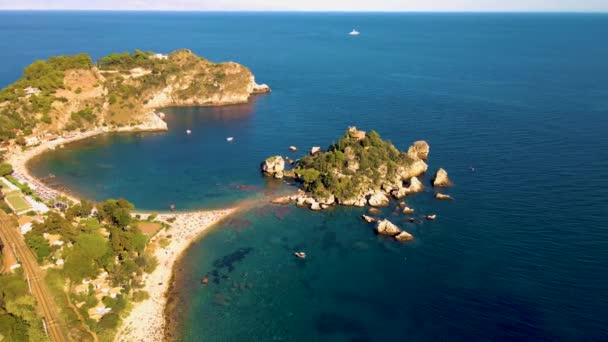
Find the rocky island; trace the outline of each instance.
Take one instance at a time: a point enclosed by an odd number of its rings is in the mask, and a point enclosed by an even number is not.
[[[304,192],[292,197],[298,205],[309,205],[312,209],[323,208],[334,204],[351,205],[362,207],[368,205],[376,207],[388,205],[390,196],[399,199],[409,194],[420,192],[425,186],[416,178],[428,170],[426,162],[429,152],[429,145],[424,141],[417,141],[406,152],[400,151],[389,141],[383,141],[378,133],[374,131],[367,133],[351,126],[337,144],[332,145],[325,151],[315,148],[306,156],[297,161],[293,169],[285,171],[281,156],[270,157],[263,164],[264,173],[275,178],[290,177],[300,182]]]
[[[95,64],[88,54],[52,57],[45,61],[37,61],[25,68],[22,78],[0,91],[0,143],[15,139],[22,145],[35,145],[45,135],[55,135],[71,131],[90,130],[97,127],[109,131],[167,130],[162,113],[155,112],[158,108],[172,106],[205,106],[235,104],[247,102],[252,94],[270,92],[268,85],[258,85],[249,69],[235,62],[213,63],[185,49],[173,52],[167,55],[137,50],[133,53],[116,53],[99,59]]]
[[[302,184],[297,194],[275,200],[274,204],[282,204],[294,200],[298,206],[306,206],[315,211],[326,209],[335,204],[360,207],[371,206],[369,214],[378,215],[382,212],[375,207],[388,206],[392,198],[399,199],[424,190],[424,184],[417,178],[428,170],[426,162],[429,156],[430,146],[426,141],[416,141],[406,151],[399,151],[391,142],[382,140],[376,131],[365,132],[350,126],[344,136],[324,152],[318,147],[312,147],[309,154],[296,161],[293,169],[286,170],[283,156],[271,156],[260,165],[265,176],[277,178],[291,178]],[[362,214],[361,218],[368,223],[374,223],[377,234],[391,237],[398,241],[409,241],[414,239],[413,235],[403,230],[388,220]],[[444,169],[438,169],[432,183],[436,188],[452,185]],[[405,215],[413,215],[415,210],[407,206],[405,202],[401,202],[397,208]],[[448,200],[454,199],[445,194],[437,193],[434,198]],[[436,220],[436,214],[423,216],[429,221]],[[410,216],[407,221],[414,222],[414,218]]]

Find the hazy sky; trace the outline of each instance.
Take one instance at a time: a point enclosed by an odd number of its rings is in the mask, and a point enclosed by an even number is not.
[[[226,11],[239,10],[291,10],[314,11],[595,11],[608,12],[608,0],[300,0],[154,0],[0,0],[0,9],[94,9],[117,10],[222,10]]]

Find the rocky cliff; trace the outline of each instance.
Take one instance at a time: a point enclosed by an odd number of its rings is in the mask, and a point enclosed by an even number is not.
[[[59,133],[96,127],[105,127],[111,130],[133,130],[140,126],[150,130],[167,128],[157,120],[163,115],[155,115],[157,109],[170,106],[215,106],[247,102],[252,95],[270,91],[269,86],[257,84],[253,75],[248,68],[233,62],[215,63],[197,56],[189,50],[179,50],[167,55],[138,51],[134,53],[113,54],[102,58],[95,64],[87,54],[53,57],[46,61],[37,61],[25,69],[23,77],[0,92],[0,141],[25,136],[46,133]]]

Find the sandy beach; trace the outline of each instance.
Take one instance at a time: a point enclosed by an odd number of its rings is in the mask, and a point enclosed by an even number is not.
[[[33,190],[40,194],[43,199],[53,198],[59,196],[65,197],[72,201],[76,202],[80,201],[76,197],[61,191],[49,187],[31,175],[26,166],[29,160],[40,154],[57,148],[65,144],[93,137],[108,132],[107,130],[97,129],[76,134],[72,137],[66,138],[61,137],[51,141],[42,141],[39,145],[23,150],[16,146],[11,149],[6,156],[7,162],[11,164],[13,168],[13,176],[21,182],[27,182]]]
[[[164,248],[157,247],[154,252],[159,264],[155,271],[145,276],[144,280],[145,284],[143,289],[149,293],[150,298],[140,303],[137,303],[129,315],[123,320],[122,325],[116,337],[115,341],[164,341],[164,331],[166,323],[164,313],[167,300],[166,296],[175,263],[192,242],[198,238],[211,227],[222,219],[236,211],[236,209],[226,209],[222,210],[172,214],[160,214],[157,219],[164,222],[171,217],[177,218],[168,230],[162,230],[151,239],[151,245],[170,235],[170,244]]]

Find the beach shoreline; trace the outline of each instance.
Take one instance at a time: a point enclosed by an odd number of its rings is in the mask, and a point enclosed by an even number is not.
[[[237,207],[224,209],[187,211],[179,212],[160,212],[155,220],[166,223],[171,227],[160,231],[150,239],[149,248],[154,248],[154,254],[158,260],[158,265],[154,272],[144,275],[144,286],[141,290],[148,292],[150,298],[135,304],[128,316],[123,319],[115,337],[115,341],[162,341],[164,336],[166,321],[165,310],[170,283],[173,276],[173,267],[190,245],[197,240],[219,222],[235,212]],[[64,197],[73,202],[80,202],[80,198],[65,191],[53,188],[40,179],[32,175],[28,168],[28,162],[41,154],[67,144],[95,137],[102,134],[115,133],[132,133],[162,131],[167,129],[143,129],[139,127],[130,127],[126,129],[112,130],[103,128],[86,131],[67,138],[62,137],[51,141],[44,141],[37,145],[24,150],[17,146],[8,152],[6,159],[13,167],[14,174],[19,181],[27,183],[35,191],[42,191],[53,198]],[[162,239],[167,239],[170,243],[164,248],[160,248],[158,241]],[[147,217],[152,212],[146,211],[139,211],[132,214]],[[169,218],[175,218],[174,222],[168,222]]]
[[[69,137],[62,137],[52,140],[47,140],[41,141],[38,145],[23,149],[19,146],[12,146],[5,155],[5,159],[13,168],[13,173],[19,181],[28,183],[33,190],[41,190],[53,197],[60,196],[64,197],[73,202],[80,202],[81,199],[76,195],[69,193],[65,191],[56,189],[48,185],[42,180],[32,175],[28,167],[28,163],[36,157],[46,152],[61,148],[65,145],[92,138],[102,134],[123,133],[165,132],[168,130],[166,123],[159,119],[153,119],[150,123],[133,126],[111,128],[103,127],[88,130],[83,132],[77,133]]]
[[[170,285],[174,272],[174,267],[191,244],[199,239],[213,227],[223,220],[236,212],[238,208],[220,210],[170,214],[160,214],[157,219],[166,223],[168,218],[175,217],[175,221],[171,223],[171,228],[159,232],[150,240],[150,244],[154,249],[154,254],[158,260],[158,267],[151,273],[145,275],[143,290],[148,292],[150,298],[135,304],[131,312],[123,320],[114,341],[163,341],[167,324],[165,313]],[[167,239],[171,242],[165,248],[161,248],[158,242],[162,239]]]
[[[145,218],[153,213],[157,214],[156,221],[168,224],[169,228],[161,230],[152,237],[147,248],[151,248],[158,261],[158,266],[152,273],[143,275],[144,286],[141,290],[148,292],[149,298],[141,302],[133,303],[132,309],[127,316],[123,318],[114,340],[122,342],[141,341],[164,341],[167,336],[169,326],[172,322],[168,318],[168,295],[171,290],[174,277],[174,269],[190,246],[197,241],[219,223],[239,211],[260,203],[273,203],[277,193],[270,195],[266,194],[263,199],[245,200],[232,207],[223,209],[179,211],[175,212],[142,210],[133,212],[133,216],[139,216]],[[24,150],[19,147],[12,148],[6,156],[6,160],[13,166],[15,178],[22,182],[27,182],[34,191],[40,191],[53,198],[63,197],[76,203],[82,201],[79,196],[54,188],[31,174],[27,164],[34,158],[45,152],[59,148],[63,145],[95,137],[102,134],[151,132],[166,131],[162,127],[158,129],[143,128],[135,126],[121,129],[114,129],[100,128],[79,133],[71,137],[63,137],[50,141],[42,141],[39,145],[28,148]],[[162,249],[160,245],[161,238],[170,242]],[[283,191],[280,198],[285,197],[289,193]]]

